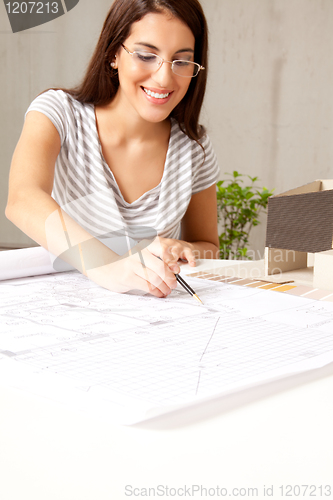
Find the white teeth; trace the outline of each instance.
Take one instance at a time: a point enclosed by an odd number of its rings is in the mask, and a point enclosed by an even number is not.
[[[143,88],[143,89],[147,95],[148,93],[148,95],[158,99],[163,99],[169,96],[170,94],[171,93],[160,94],[150,91],[149,89]]]

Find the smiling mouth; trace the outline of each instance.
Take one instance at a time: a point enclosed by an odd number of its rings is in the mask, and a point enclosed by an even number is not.
[[[164,93],[158,93],[151,91],[150,90],[143,87],[142,88],[146,94],[152,97],[159,99],[164,99],[168,97],[171,93],[172,92]]]

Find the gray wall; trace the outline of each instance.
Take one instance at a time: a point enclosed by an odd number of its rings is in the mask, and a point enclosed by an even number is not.
[[[108,0],[80,0],[77,6],[71,11],[55,20],[41,26],[22,32],[13,34],[2,1],[0,5],[0,59],[1,75],[0,84],[1,106],[0,141],[0,174],[1,178],[0,189],[0,247],[18,247],[36,245],[32,241],[5,218],[4,213],[7,197],[9,169],[12,155],[21,132],[25,113],[31,101],[41,92],[50,87],[70,87],[79,82],[96,44],[103,22],[112,2]]]
[[[277,193],[317,178],[333,178],[333,0],[201,0],[210,26],[210,62],[209,85],[202,118],[213,141],[221,168],[221,174],[235,170],[248,175],[260,177],[261,183]],[[47,24],[22,33],[12,34],[6,17],[4,5],[0,4],[0,60],[2,77],[0,82],[1,104],[0,145],[1,149],[0,166],[0,246],[30,246],[30,240],[5,219],[3,214],[7,195],[7,183],[10,160],[22,127],[24,112],[33,98],[44,89],[53,86],[71,86],[79,80],[96,42],[103,20],[111,2],[103,0],[96,1],[80,0],[79,5],[67,14]],[[264,244],[265,222],[263,217],[263,224],[253,231],[252,249],[262,251]]]
[[[204,115],[221,165],[221,174],[235,170],[254,176],[259,176],[264,185],[278,193],[319,178],[333,178],[333,0],[202,0],[210,25],[210,81]],[[252,240],[254,249],[263,249],[265,232],[265,217],[262,225],[254,229]]]

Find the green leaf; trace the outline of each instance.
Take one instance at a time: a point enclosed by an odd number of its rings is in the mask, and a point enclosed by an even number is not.
[[[224,230],[219,236],[220,252],[220,258],[229,259],[233,258],[250,259],[247,246],[251,229],[259,224],[258,215],[261,210],[267,208],[269,197],[273,195],[274,190],[269,190],[265,187],[259,188],[254,184],[259,180],[258,177],[245,176],[236,170],[231,173],[224,173],[230,178],[221,180],[217,182],[217,199],[218,219]],[[244,177],[248,177],[250,185],[244,185]]]

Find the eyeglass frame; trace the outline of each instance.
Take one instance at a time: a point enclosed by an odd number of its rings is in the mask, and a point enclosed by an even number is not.
[[[184,77],[187,78],[192,78],[197,77],[199,73],[201,70],[205,70],[205,67],[201,66],[200,64],[193,61],[189,61],[182,59],[177,59],[173,61],[169,61],[164,59],[158,55],[150,52],[142,51],[142,52],[153,55],[158,59],[161,61],[156,71],[158,71],[165,62],[170,63],[172,72],[178,76]],[[188,76],[175,73],[174,68],[173,70],[174,64],[177,61],[187,62],[192,64],[195,65],[193,66],[198,68],[197,73],[194,75]],[[128,54],[132,56],[136,53],[140,52],[138,51],[134,51],[132,52],[122,44],[121,45]]]

